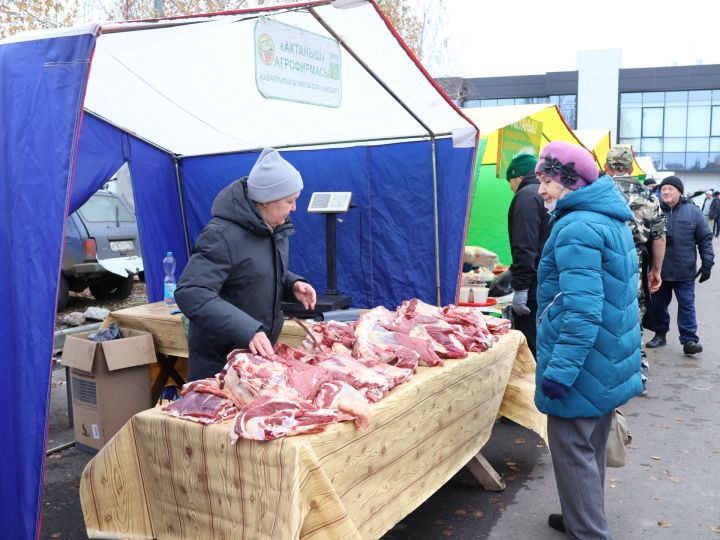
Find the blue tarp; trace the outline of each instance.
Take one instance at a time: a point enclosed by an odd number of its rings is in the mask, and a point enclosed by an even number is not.
[[[149,298],[152,302],[162,298],[162,258],[169,249],[178,256],[179,273],[187,262],[185,228],[191,244],[209,218],[212,199],[225,185],[248,173],[258,154],[248,153],[188,158],[177,162],[171,155],[86,113],[80,130],[79,120],[95,36],[88,34],[0,45],[0,103],[4,127],[0,133],[0,214],[2,222],[0,269],[0,297],[5,300],[0,335],[6,354],[0,368],[5,385],[0,401],[4,413],[2,423],[0,490],[0,538],[35,538],[38,533],[47,428],[55,306],[66,214],[77,208],[125,162],[130,164]],[[432,154],[430,142],[403,143],[282,152],[303,176],[305,187],[293,218],[298,232],[291,240],[291,269],[309,278],[320,293],[325,289],[325,217],[305,212],[312,191],[352,191],[356,207],[338,218],[338,285],[358,307],[395,306],[403,300],[416,296],[429,303],[436,302]],[[453,302],[460,268],[474,148],[454,149],[449,138],[437,141],[437,168],[442,304]]]
[[[431,146],[429,142],[410,142],[377,146],[295,151],[283,151],[283,156],[302,173],[304,188],[292,217],[297,232],[291,239],[290,268],[309,279],[318,292],[325,292],[326,281],[325,216],[306,212],[312,191],[352,191],[355,208],[337,218],[337,265],[338,289],[352,296],[354,307],[371,307],[382,305],[393,309],[406,298],[417,297],[429,303],[436,304],[433,190]],[[473,149],[453,149],[451,140],[439,140],[438,147],[439,220],[442,304],[453,303],[460,268]],[[189,234],[192,243],[209,219],[212,201],[216,194],[231,181],[248,174],[257,157],[257,152],[186,159],[182,165],[182,178]]]
[[[95,37],[86,35],[0,45],[0,101],[2,124],[0,132],[0,220],[2,224],[0,259],[0,297],[3,301],[0,329],[0,342],[3,348],[0,377],[5,384],[0,396],[0,408],[3,412],[0,428],[0,538],[17,539],[35,538],[38,533],[47,433],[56,297],[68,196],[82,104]]]

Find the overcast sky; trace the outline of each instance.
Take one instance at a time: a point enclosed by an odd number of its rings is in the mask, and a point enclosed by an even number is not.
[[[603,0],[599,2],[560,0],[445,0],[444,18],[448,42],[446,59],[438,65],[428,67],[434,76],[458,75],[463,77],[536,74],[552,71],[576,70],[576,51],[581,50],[619,48],[623,50],[623,68],[720,63],[720,22],[716,15],[717,5],[713,2],[694,0],[669,1],[665,0]]]

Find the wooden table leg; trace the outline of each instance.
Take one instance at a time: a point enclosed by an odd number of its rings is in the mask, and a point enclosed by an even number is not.
[[[156,379],[153,384],[151,392],[151,401],[153,404],[157,403],[168,380],[170,377],[181,388],[186,382],[174,367],[178,357],[168,356],[158,353],[157,356],[157,360],[160,365],[160,371]]]
[[[501,491],[505,489],[506,485],[499,473],[497,473],[487,460],[486,460],[479,451],[470,461],[467,465],[471,472],[483,489],[490,491]]]

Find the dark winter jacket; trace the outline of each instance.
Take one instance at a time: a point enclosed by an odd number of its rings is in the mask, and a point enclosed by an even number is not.
[[[510,205],[508,213],[508,227],[512,258],[512,286],[514,290],[530,290],[530,295],[534,296],[537,280],[537,268],[544,244],[547,238],[549,230],[548,222],[549,218],[548,212],[544,207],[542,198],[538,195],[539,183],[534,172],[530,172],[521,182]]]
[[[719,219],[720,217],[720,199],[716,198],[714,198],[712,202],[712,205],[710,211],[709,218],[712,219]]]
[[[229,352],[236,348],[247,348],[254,335],[260,331],[266,332],[272,344],[276,342],[283,327],[282,299],[294,300],[293,283],[301,278],[287,270],[289,237],[295,230],[290,221],[271,230],[247,195],[246,177],[234,182],[219,193],[213,203],[211,212],[213,217],[198,237],[191,257],[180,278],[175,294],[178,305],[190,320],[189,337],[189,374],[191,380],[212,376],[222,370]]]
[[[667,228],[666,247],[661,276],[664,281],[683,281],[695,279],[697,271],[696,263],[697,251],[699,251],[702,265],[710,269],[714,263],[714,256],[712,244],[712,233],[701,209],[681,198],[678,204],[671,208],[661,201],[661,208],[667,219]]]
[[[538,271],[538,311],[536,385],[535,404],[541,412],[564,418],[593,417],[602,416],[641,392],[640,357],[641,339],[637,298],[638,274],[637,256],[632,236],[626,222],[633,216],[611,177],[603,176],[589,186],[573,191],[558,201],[552,231],[545,245]],[[571,389],[565,399],[551,399],[544,394],[541,384],[544,376]]]

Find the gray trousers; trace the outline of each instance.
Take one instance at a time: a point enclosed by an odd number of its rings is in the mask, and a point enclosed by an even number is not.
[[[612,537],[607,524],[604,506],[604,484],[606,468],[606,447],[612,420],[612,412],[600,417],[568,419],[547,415],[548,438],[563,518],[568,537],[581,540],[611,540]]]

